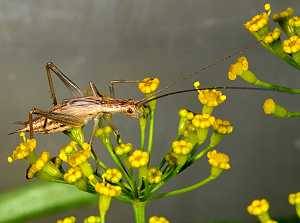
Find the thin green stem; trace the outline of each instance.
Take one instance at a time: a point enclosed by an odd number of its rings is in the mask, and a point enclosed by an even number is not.
[[[150,105],[150,120],[149,129],[147,150],[149,154],[150,157],[151,154],[153,145],[154,129],[155,117],[154,119],[155,114],[156,104],[156,99],[155,101],[151,101],[149,107]]]
[[[296,207],[296,212],[298,217],[300,218],[300,205],[298,204],[296,204],[295,209]]]
[[[137,202],[133,202],[132,204],[134,211],[135,223],[144,223],[146,222],[145,218],[145,214],[146,202],[142,202],[136,201]]]
[[[298,88],[291,88],[275,84],[270,83],[265,81],[259,80],[258,80],[253,84],[256,86],[276,91],[281,92],[292,94],[300,94],[300,89]]]
[[[162,193],[155,195],[149,198],[151,199],[151,200],[164,198],[167,197],[174,196],[189,192],[199,188],[203,186],[211,181],[215,179],[215,177],[211,176],[210,176],[206,178],[205,179],[198,182],[197,183],[190,186],[186,187],[176,190],[170,192]]]
[[[194,157],[192,160],[193,161],[195,161],[199,159],[204,156],[207,152],[213,148],[213,146],[212,148],[209,144],[207,147],[202,150],[196,155]]]
[[[300,112],[292,112],[288,111],[287,117],[289,118],[300,117]]]
[[[143,117],[139,119],[140,133],[140,148],[143,149],[144,149],[145,145],[145,134],[147,123],[147,118]]]

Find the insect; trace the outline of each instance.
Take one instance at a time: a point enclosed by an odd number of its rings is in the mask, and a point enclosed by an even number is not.
[[[100,94],[96,86],[93,82],[89,82],[89,87],[92,93],[92,96],[85,96],[79,86],[66,76],[59,67],[52,62],[48,62],[45,67],[53,105],[48,111],[45,111],[35,107],[28,113],[28,121],[19,123],[25,126],[12,133],[24,131],[30,133],[30,137],[32,138],[34,133],[41,134],[47,134],[66,131],[74,127],[80,127],[84,125],[90,120],[94,120],[93,132],[97,128],[100,118],[108,114],[121,113],[132,118],[138,118],[143,114],[148,102],[159,98],[182,93],[196,91],[196,89],[192,89],[177,91],[161,94],[170,87],[173,83],[157,92],[157,94],[141,100],[125,99],[119,99],[114,97],[114,84],[119,83],[136,83],[139,81],[111,81],[110,89],[111,97],[108,97]],[[56,75],[72,93],[73,97],[69,99],[65,99],[59,104],[56,96],[53,83],[52,75]],[[204,66],[198,71],[193,74],[194,75],[211,67],[216,65],[220,62],[224,61],[241,52],[240,50],[218,60],[214,63]],[[238,89],[235,87],[225,87],[213,87],[210,89]]]

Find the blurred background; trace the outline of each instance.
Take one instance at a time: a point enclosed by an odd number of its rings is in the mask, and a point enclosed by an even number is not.
[[[292,87],[299,87],[300,79],[299,72],[255,45],[255,41],[243,27],[243,23],[263,7],[263,1],[259,0],[200,0],[166,0],[162,1],[140,0],[119,1],[115,0],[62,0],[43,1],[1,0],[0,5],[0,79],[1,101],[0,130],[1,139],[0,162],[0,189],[1,193],[26,184],[25,173],[27,165],[21,161],[8,165],[7,157],[17,143],[17,135],[8,136],[7,133],[15,129],[14,121],[26,119],[28,111],[34,106],[45,109],[51,105],[44,65],[47,61],[51,60],[58,64],[79,86],[85,87],[92,79],[103,93],[108,93],[107,83],[114,79],[136,80],[151,75],[159,76],[162,88],[175,80],[180,80],[171,90],[178,90],[192,87],[193,80],[200,80],[202,86],[223,85],[245,85],[238,81],[232,83],[227,80],[227,69],[232,60],[220,63],[208,70],[183,81],[183,77],[245,46],[254,45],[245,53],[249,58],[251,69],[263,79]],[[219,149],[231,155],[232,169],[217,180],[194,192],[175,198],[170,198],[153,203],[148,210],[149,215],[165,215],[173,222],[195,223],[213,221],[217,219],[233,219],[245,222],[253,222],[253,218],[246,213],[245,207],[254,198],[267,197],[271,203],[271,212],[275,217],[294,215],[294,210],[287,202],[288,193],[300,190],[299,185],[300,129],[298,119],[282,120],[267,117],[263,114],[261,106],[264,99],[271,96],[291,110],[299,109],[298,96],[267,92],[227,91],[228,101],[215,111],[218,116],[232,121],[235,127],[235,133],[224,140]],[[155,156],[159,157],[167,151],[176,131],[178,109],[184,106],[196,111],[200,108],[194,93],[163,98],[159,101],[157,119],[155,141]],[[171,183],[165,189],[177,188],[194,183],[208,174],[209,168],[206,160],[202,160]],[[115,120],[125,140],[137,142],[137,121],[119,116]],[[108,222],[131,222],[132,216],[130,207],[114,201]],[[63,134],[38,137],[40,149],[47,148],[55,153],[67,139]],[[96,213],[96,207],[88,207],[37,220],[33,222],[54,222],[57,218],[70,214],[85,216]],[[300,12],[299,2],[294,0],[272,0],[273,12],[291,6]],[[142,98],[134,86],[123,86],[117,89],[117,96],[125,98]],[[57,80],[56,90],[61,99],[69,97],[68,93]],[[109,161],[108,155],[103,152],[103,157]],[[103,150],[98,143],[99,151]]]

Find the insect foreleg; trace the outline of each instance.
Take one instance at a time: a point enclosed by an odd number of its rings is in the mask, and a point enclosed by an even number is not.
[[[93,96],[96,96],[101,98],[104,96],[102,95],[101,95],[96,86],[94,82],[89,82],[89,85],[91,90],[93,94]]]
[[[137,83],[140,81],[138,80],[114,80],[110,81],[109,87],[110,95],[113,98],[115,98],[115,85],[118,84],[130,84]]]
[[[80,88],[63,73],[53,62],[48,62],[45,66],[49,86],[52,100],[53,100],[53,104],[56,105],[58,104],[57,98],[55,92],[52,76],[51,74],[53,73],[54,74],[59,78],[68,89],[70,89],[73,94],[77,96],[83,96],[83,94]]]

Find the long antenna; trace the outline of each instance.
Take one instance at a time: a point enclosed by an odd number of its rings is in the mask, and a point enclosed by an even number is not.
[[[188,89],[171,92],[149,98],[147,100],[143,99],[137,102],[138,105],[143,105],[154,100],[160,99],[161,98],[183,93],[187,93],[192,92],[204,90],[214,90],[212,89],[221,90],[245,90],[264,91],[272,91],[272,89],[259,88],[255,87],[249,87],[231,86],[217,86],[215,87],[211,87],[195,89]]]
[[[232,53],[221,58],[216,59],[215,61],[209,64],[203,66],[197,71],[195,71],[189,74],[189,76],[186,76],[181,79],[184,80],[185,80],[190,78],[194,76],[219,64],[228,60],[234,56],[238,55],[249,49],[254,46],[258,46],[258,43],[256,42],[254,43],[248,44],[243,47],[236,50],[232,52]],[[175,80],[168,85],[163,88],[152,94],[143,99],[146,100],[156,95],[164,92],[174,85],[179,81],[177,80]]]

